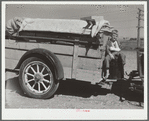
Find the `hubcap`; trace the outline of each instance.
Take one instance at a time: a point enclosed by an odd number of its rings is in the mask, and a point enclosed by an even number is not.
[[[37,75],[36,73],[34,77],[35,81],[36,82],[42,81],[42,77],[43,78],[41,74],[37,73]]]

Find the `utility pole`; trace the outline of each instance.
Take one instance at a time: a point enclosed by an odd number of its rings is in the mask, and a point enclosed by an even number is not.
[[[140,28],[144,28],[141,26],[140,25],[141,20],[144,20],[140,17],[143,16],[142,12],[144,12],[144,11],[138,8],[139,12],[138,13],[138,18],[137,16],[138,20],[138,24],[137,29],[138,27],[137,36],[137,41],[138,39],[137,43],[137,47],[140,48]]]
[[[142,26],[140,26],[141,20],[145,20],[140,17],[144,16],[144,12],[143,14],[144,11],[138,8],[139,12],[138,13],[138,18],[137,16],[138,20],[137,33],[137,69],[139,73],[139,75],[143,76],[142,75],[142,70],[141,72],[142,66],[141,68],[140,54],[140,50],[139,52],[140,46],[140,28],[145,28]]]

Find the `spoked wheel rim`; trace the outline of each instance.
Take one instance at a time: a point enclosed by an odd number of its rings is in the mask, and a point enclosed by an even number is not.
[[[52,87],[54,79],[53,80],[53,75],[49,67],[42,62],[40,61],[34,61],[32,62],[27,65],[26,66],[24,69],[22,77],[23,75],[24,79],[24,82],[27,88],[32,92],[41,95],[39,94],[43,94],[50,90]]]

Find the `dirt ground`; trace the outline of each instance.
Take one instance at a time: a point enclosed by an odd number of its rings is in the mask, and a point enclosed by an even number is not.
[[[35,99],[27,97],[22,91],[19,85],[17,76],[13,78],[8,76],[6,81],[5,94],[6,98],[5,103],[5,108],[12,109],[25,108],[29,108],[29,109],[33,108],[54,109],[143,109],[144,107],[143,99],[142,95],[139,95],[130,91],[126,91],[124,96],[125,100],[122,102],[119,100],[120,92],[119,84],[117,83],[113,85],[113,87],[114,91],[110,91],[109,86],[107,85],[92,85],[91,83],[78,81],[70,80],[66,80],[61,82],[59,87],[55,95],[50,99]],[[136,54],[133,52],[125,52],[125,53],[127,57],[127,62],[125,70],[129,73],[131,71],[135,69],[136,69]]]
[[[141,97],[134,93],[130,93],[125,96],[126,100],[122,102],[120,101],[119,100],[119,94],[110,92],[110,91],[105,85],[101,87],[100,86],[92,85],[89,83],[82,82],[78,82],[71,80],[67,80],[61,83],[59,88],[55,95],[50,99],[35,99],[27,97],[22,91],[18,83],[18,79],[17,77],[7,81],[6,94],[6,108],[41,108],[60,109],[142,109],[143,107],[143,102],[141,107],[140,105],[139,107],[139,102],[142,102]]]

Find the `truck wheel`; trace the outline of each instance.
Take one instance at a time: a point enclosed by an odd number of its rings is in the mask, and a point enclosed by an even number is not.
[[[58,88],[59,84],[59,82],[55,81],[55,79],[54,75],[53,70],[47,63],[40,59],[35,57],[31,57],[27,59],[22,63],[22,64],[20,68],[19,79],[20,86],[21,86],[23,91],[29,96],[35,98],[50,98],[55,93]]]

